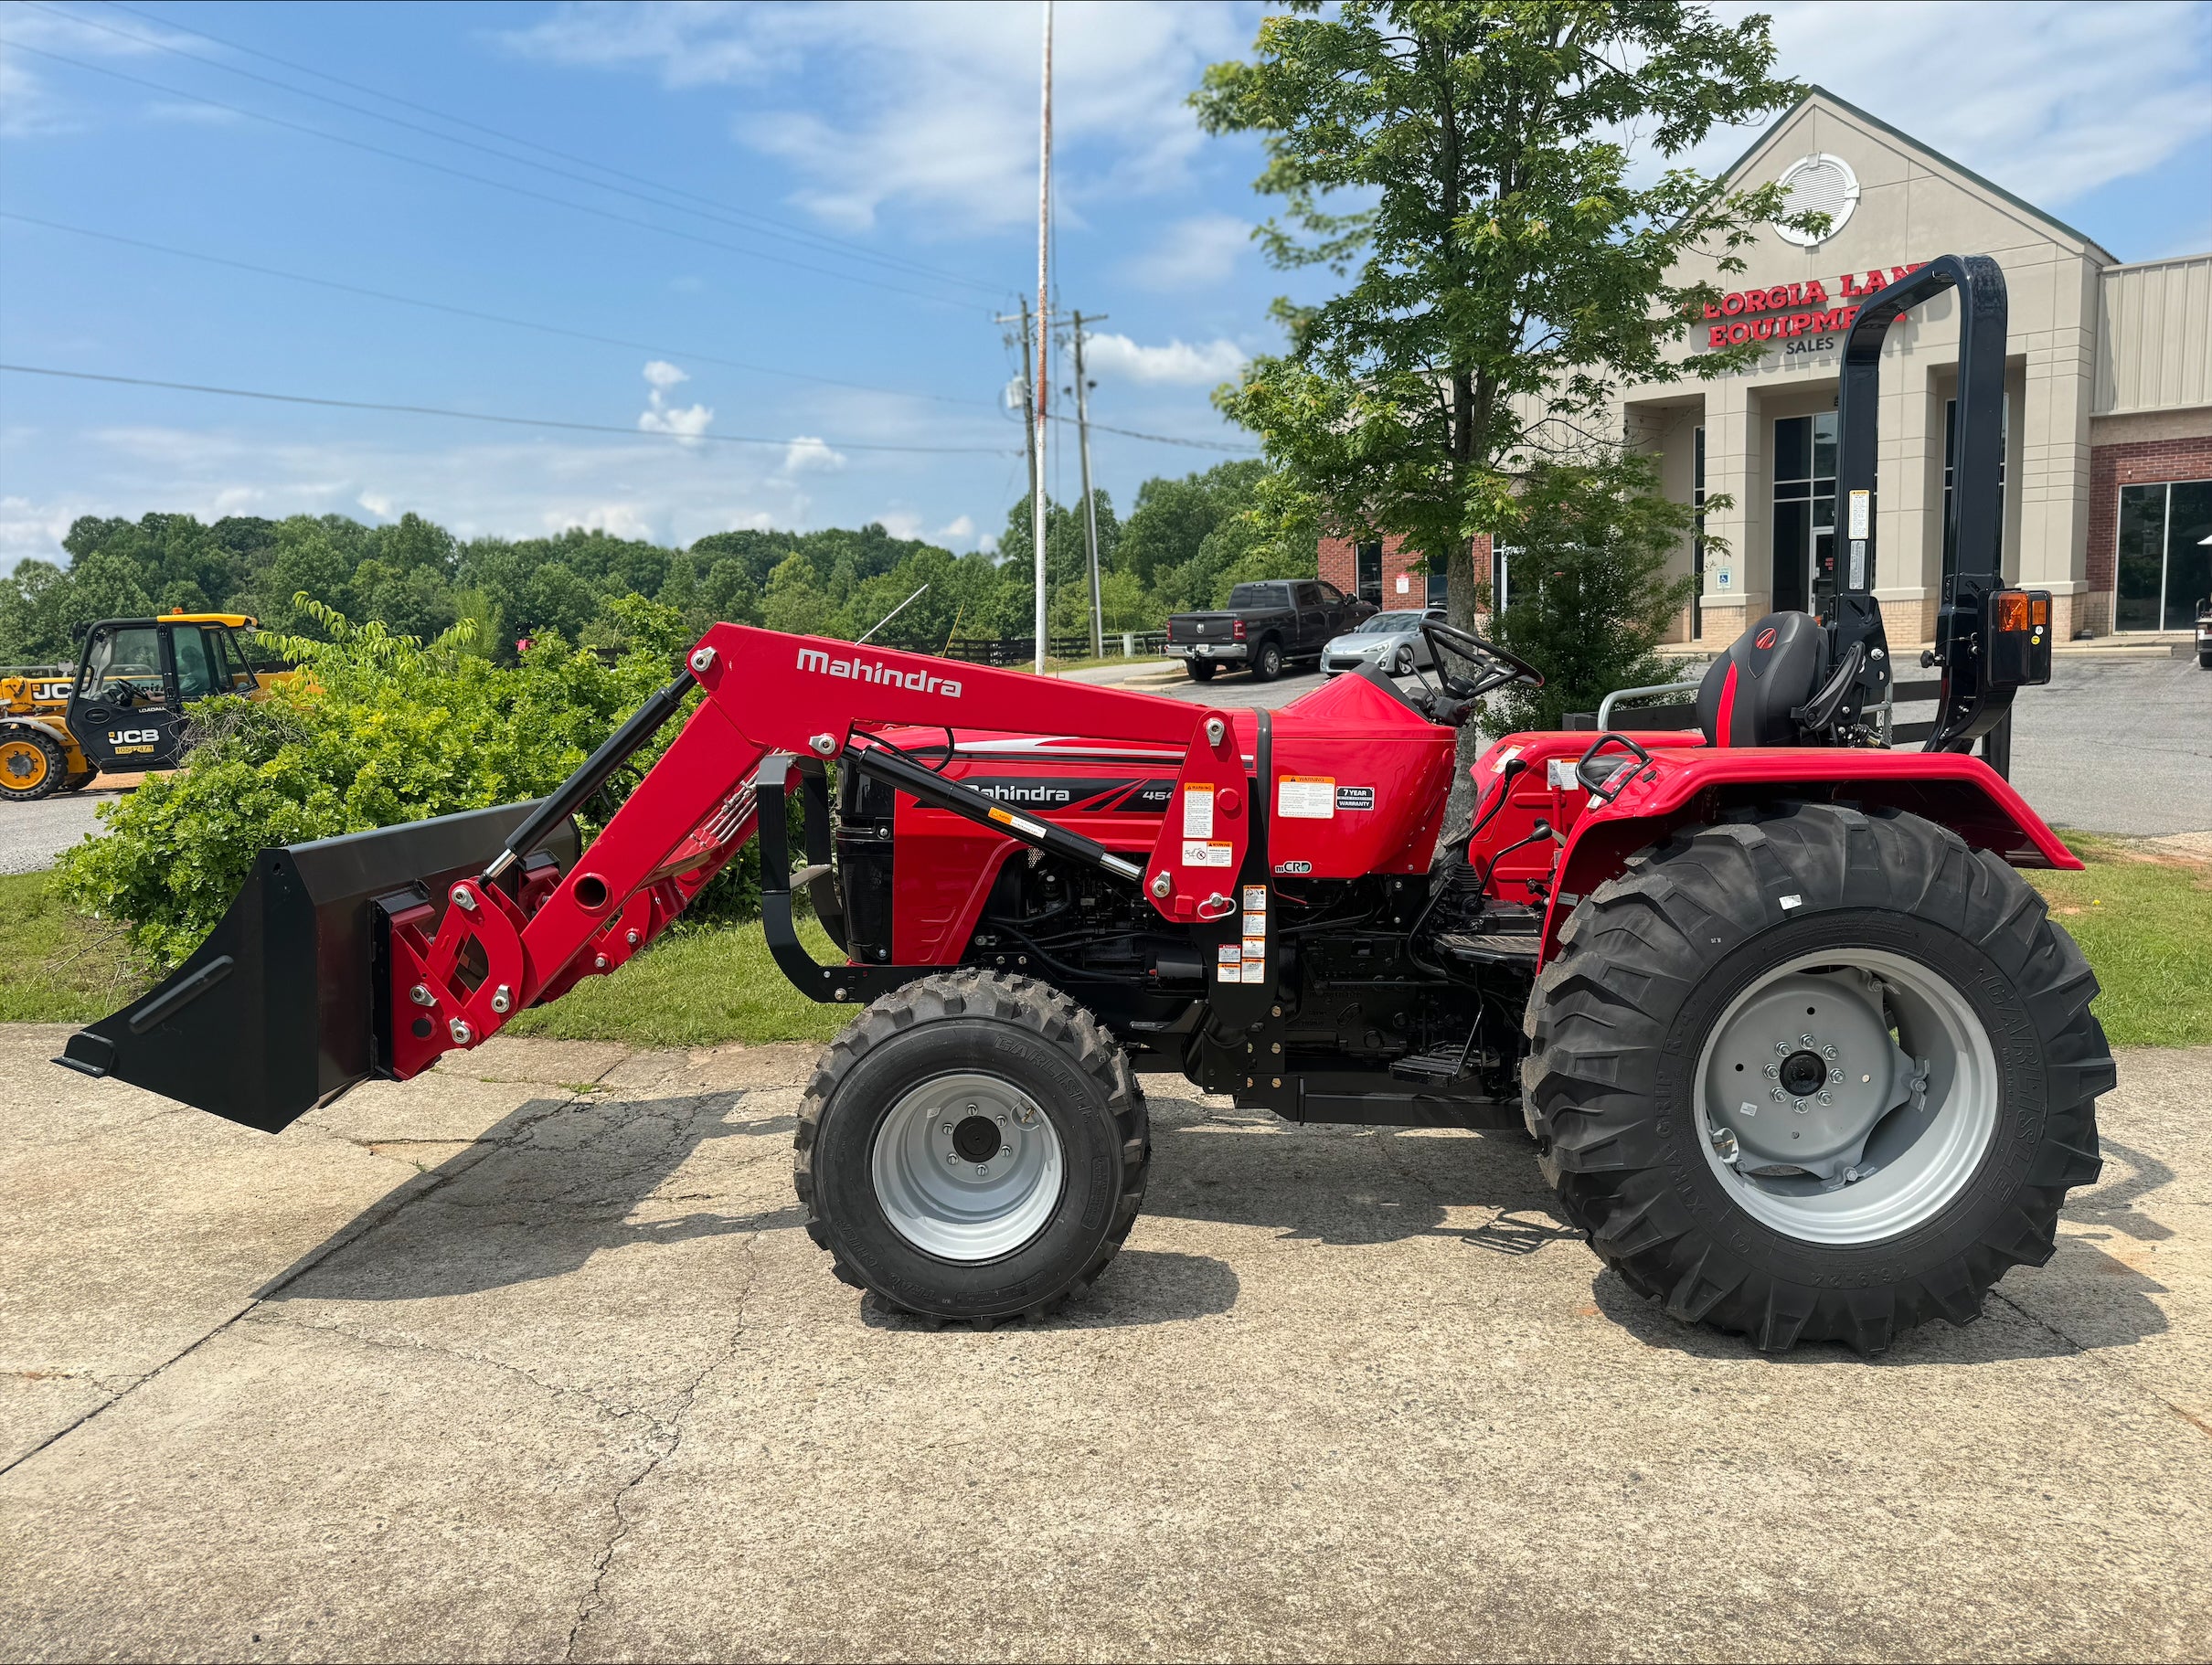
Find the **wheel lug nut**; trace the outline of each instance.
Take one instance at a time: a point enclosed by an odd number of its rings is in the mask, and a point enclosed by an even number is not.
[[[1822,1048],[1822,1055],[1826,1059],[1833,1061],[1838,1056],[1838,1049],[1833,1045]]]
[[[1777,1041],[1773,1049],[1778,1055],[1786,1056],[1791,1049],[1788,1041]]]
[[[1776,1064],[1771,1064],[1765,1066],[1765,1073],[1771,1079],[1779,1077],[1780,1066]]]
[[[1806,1101],[1801,1098],[1792,1100],[1793,1110],[1801,1114],[1807,1113],[1808,1108]]]
[[[1845,1079],[1845,1072],[1840,1068],[1832,1068],[1829,1073],[1830,1083],[1840,1084]]]
[[[1778,1087],[1771,1089],[1771,1097],[1772,1100],[1779,1103],[1785,1100],[1786,1095],[1782,1089]]]
[[[1819,1102],[1824,1105],[1833,1104],[1833,1095],[1826,1091],[1822,1091],[1819,1095]]]
[[[1815,1045],[1815,1038],[1809,1034],[1803,1034],[1799,1037],[1801,1045],[1809,1048]]]

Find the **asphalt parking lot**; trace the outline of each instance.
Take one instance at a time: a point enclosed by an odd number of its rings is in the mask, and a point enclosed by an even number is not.
[[[789,1139],[810,1047],[633,1055],[614,1046],[499,1040],[412,1085],[372,1084],[274,1139],[50,1066],[62,1030],[0,1029],[0,1655],[9,1659],[1200,1658],[2204,1658],[2212,1629],[2212,1130],[2196,1112],[2212,1051],[2126,1054],[2104,1108],[2105,1180],[2075,1198],[2051,1265],[2008,1277],[1979,1324],[1920,1331],[1872,1364],[1824,1345],[1771,1362],[1635,1299],[1560,1225],[1518,1136],[1292,1129],[1152,1079],[1158,1158],[1129,1247],[1086,1299],[1052,1322],[980,1334],[888,1320],[835,1280],[796,1224]]]

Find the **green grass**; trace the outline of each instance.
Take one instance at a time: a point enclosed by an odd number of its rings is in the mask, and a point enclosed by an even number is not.
[[[2113,1045],[2196,1045],[2212,1044],[2212,864],[2155,853],[2122,841],[2069,833],[2066,842],[2089,865],[2080,873],[2031,872],[2025,876],[2046,898],[2053,916],[2079,942],[2103,990],[2093,1007]]]
[[[50,871],[0,876],[0,1022],[88,1022],[108,1014],[138,990],[142,981],[128,960],[120,928],[86,919],[68,903]]]
[[[586,979],[556,1002],[526,1013],[506,1026],[505,1033],[567,1039],[619,1041],[640,1046],[708,1045],[730,1042],[828,1041],[853,1016],[854,1006],[819,1004],[795,991],[769,954],[760,925],[756,922],[668,936],[611,976]],[[818,961],[835,964],[842,958],[813,919],[801,920],[800,937]]]
[[[2053,915],[2079,941],[2103,986],[2095,1008],[2113,1045],[2212,1045],[2212,865],[2118,840],[2075,834],[2068,842],[2090,865],[2082,873],[2029,873],[2026,876],[2047,898]],[[505,1033],[662,1046],[827,1041],[850,1019],[852,1007],[817,1004],[794,991],[769,956],[758,923],[674,934],[611,977],[588,979],[555,1004],[520,1015]],[[48,873],[0,876],[0,1022],[86,1022],[115,1010],[141,987],[116,928],[84,919],[60,896]],[[836,953],[813,920],[800,928],[812,954],[827,964]]]

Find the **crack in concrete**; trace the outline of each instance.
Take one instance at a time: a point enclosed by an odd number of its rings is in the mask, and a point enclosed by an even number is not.
[[[2157,1389],[2105,1357],[2105,1351],[2077,1340],[2057,1323],[2034,1311],[1996,1288],[1992,1288],[1988,1296],[2016,1313],[2031,1324],[2041,1328],[2072,1349],[2074,1353],[2145,1397],[2149,1398],[2208,1438],[2212,1438],[2212,1426],[2197,1415],[2174,1403]]]
[[[441,1191],[487,1156],[548,1117],[572,1106],[580,1096],[572,1094],[567,1100],[549,1100],[543,1113],[513,1129],[505,1139],[465,1141],[480,1151],[476,1158],[434,1178],[417,1168],[415,1180],[404,1182],[381,1205],[364,1212],[355,1229],[332,1238],[319,1252],[299,1263],[261,1289],[226,1318],[151,1369],[124,1379],[124,1384],[102,1401],[0,1466],[0,1478],[31,1461],[225,1333],[294,1282],[420,1201]],[[305,1120],[317,1136],[350,1145],[359,1142]],[[146,1118],[180,1112],[163,1108]],[[609,1064],[610,1073],[622,1060]]]
[[[756,1258],[760,1235],[756,1232],[746,1241],[747,1276],[738,1301],[738,1316],[727,1346],[701,1368],[684,1393],[682,1400],[665,1426],[656,1423],[656,1431],[666,1438],[664,1448],[652,1455],[638,1473],[620,1488],[609,1503],[613,1518],[612,1529],[595,1562],[591,1585],[580,1603],[569,1632],[561,1659],[573,1662],[581,1634],[596,1609],[614,1556],[633,1527],[624,1507],[625,1501],[658,1470],[680,1448],[688,1419],[704,1383],[716,1370],[736,1357],[746,1332],[746,1308],[760,1276]]]

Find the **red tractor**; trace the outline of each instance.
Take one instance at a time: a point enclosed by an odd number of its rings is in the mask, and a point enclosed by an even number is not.
[[[681,672],[548,799],[264,853],[246,890],[201,949],[149,996],[70,1038],[63,1060],[271,1131],[370,1075],[404,1079],[643,951],[750,838],[760,839],[766,937],[799,989],[857,1012],[819,1061],[797,1129],[795,1182],[808,1229],[843,1278],[909,1314],[983,1324],[1049,1313],[1104,1272],[1142,1204],[1151,1149],[1141,1075],[1167,1070],[1292,1121],[1519,1130],[1597,1255],[1675,1317],[1744,1333],[1764,1350],[1832,1338],[1870,1353],[1931,1315],[1966,1323],[2009,1266],[2047,1257],[2065,1193],[2100,1172],[2093,1101],[2115,1078],[2084,959],[2014,869],[2079,864],[1971,747],[2049,666],[2049,597],[1998,581],[1998,420],[2005,349],[2005,288],[1993,261],[1943,258],[1866,304],[1844,351],[1839,489],[1846,557],[1827,615],[1763,618],[1706,675],[1699,735],[1509,734],[1481,755],[1472,824],[1442,837],[1458,734],[1490,692],[1538,672],[1473,634],[1429,623],[1436,679],[1410,695],[1373,671],[1349,673],[1277,712],[1229,711],[725,624],[707,631]],[[1873,582],[1876,376],[1883,332],[1909,305],[1954,286],[1962,300],[1956,570],[1938,623],[1945,689],[1935,737],[1914,755],[1884,749],[1874,720],[1892,675]],[[570,816],[697,693],[682,731],[588,847],[578,849]],[[816,964],[792,928],[792,891],[804,888],[844,961]],[[803,850],[789,846],[792,795],[804,801]]]

